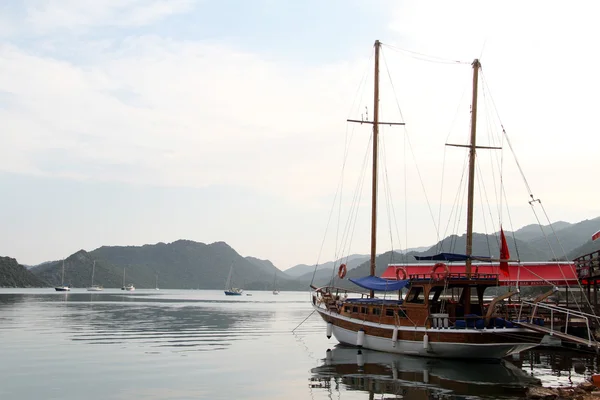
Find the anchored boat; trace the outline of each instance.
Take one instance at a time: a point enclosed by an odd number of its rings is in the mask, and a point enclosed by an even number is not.
[[[500,225],[500,258],[473,256],[473,215],[476,149],[501,149],[497,147],[476,146],[478,74],[481,66],[478,58],[473,61],[473,80],[470,143],[466,145],[450,145],[469,149],[466,236],[465,254],[442,253],[429,257],[422,257],[419,264],[391,264],[382,277],[375,277],[376,261],[378,130],[380,125],[405,125],[401,122],[379,122],[379,58],[381,42],[375,41],[374,120],[347,120],[373,126],[373,160],[372,179],[370,276],[349,280],[367,291],[352,293],[348,290],[331,285],[319,288],[312,286],[312,305],[326,323],[328,337],[334,336],[340,343],[387,352],[439,358],[498,359],[538,346],[545,334],[562,334],[544,325],[550,320],[546,316],[570,311],[542,302],[555,292],[555,288],[531,301],[522,300],[515,285],[521,277],[535,280],[538,285],[559,285],[577,281],[575,266],[570,262],[542,263],[527,265],[511,259],[503,230]],[[486,301],[484,295],[488,289],[503,286],[509,286],[509,291],[492,297],[492,301]],[[571,337],[563,333],[562,338],[597,346],[591,335],[587,340]],[[346,266],[341,264],[337,273],[342,280],[346,274]],[[581,313],[577,316],[586,320],[591,316]],[[375,297],[375,292],[384,293],[383,298]],[[544,314],[541,309],[550,311]]]

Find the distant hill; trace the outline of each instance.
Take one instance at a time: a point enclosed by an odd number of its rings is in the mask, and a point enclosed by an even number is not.
[[[233,285],[249,289],[271,289],[276,269],[270,261],[242,257],[237,252],[224,242],[208,244],[185,240],[179,240],[172,243],[158,243],[153,245],[135,246],[104,246],[90,252],[81,250],[65,259],[65,282],[75,287],[88,287],[91,283],[92,264],[96,259],[96,266],[94,283],[113,288],[122,286],[125,273],[125,283],[132,283],[138,288],[154,288],[156,276],[160,288],[201,289],[209,289],[224,288],[230,267],[233,262]],[[53,285],[60,284],[62,261],[44,263],[31,269],[35,275]],[[281,289],[291,288],[298,289],[297,285],[289,283],[286,275],[279,272],[278,280],[281,284]]]
[[[548,254],[533,247],[528,243],[514,238],[508,233],[506,237],[511,258],[523,261],[541,261],[550,260],[551,258]],[[466,235],[459,236],[455,235],[451,235],[426,251],[419,253],[412,253],[409,255],[430,256],[442,252],[448,252],[464,254],[466,247]],[[473,233],[473,255],[487,257],[499,257],[499,236]]]
[[[346,257],[341,258],[335,261],[330,261],[317,265],[317,271],[330,270],[335,265],[339,266],[341,263],[345,263],[348,269],[352,269],[359,265],[370,257],[369,255],[353,254]],[[308,274],[312,275],[315,269],[314,265],[299,264],[284,271],[288,276],[297,278]]]
[[[566,222],[562,221],[558,221],[549,225],[541,225],[533,224],[527,225],[513,232],[505,231],[506,235],[510,234],[510,235],[515,237],[523,241],[530,241],[538,238],[543,236],[542,230],[551,233],[553,228],[555,232],[573,225],[573,224]]]
[[[140,246],[104,246],[89,252],[81,250],[65,258],[65,282],[75,287],[86,287],[90,285],[92,265],[96,259],[95,283],[114,288],[122,286],[124,272],[126,283],[132,283],[139,288],[153,288],[158,275],[158,287],[184,289],[223,289],[232,262],[234,284],[247,290],[272,290],[275,278],[279,290],[307,290],[311,282],[318,286],[329,283],[333,277],[336,285],[351,285],[346,279],[341,282],[337,278],[337,269],[342,262],[348,266],[348,277],[364,276],[369,273],[369,255],[353,254],[334,261],[327,261],[317,267],[299,264],[282,272],[268,260],[242,256],[223,241],[207,244],[186,240],[179,240],[174,242]],[[570,259],[600,249],[600,241],[590,242],[591,235],[600,229],[600,217],[573,224],[561,221],[548,226],[529,225],[512,232],[506,231],[507,241],[512,258],[524,261],[542,261],[565,257],[557,242],[561,244]],[[377,256],[377,275],[381,274],[390,262],[416,262],[414,256],[434,255],[439,252],[465,253],[466,236],[451,235],[432,246],[409,249],[409,253],[385,252]],[[9,284],[38,285],[56,285],[60,283],[62,260],[47,262],[31,267],[30,271],[38,278],[33,284],[30,280],[11,280]],[[473,237],[473,255],[499,257],[499,232],[488,235],[475,233]],[[547,241],[551,243],[554,253],[550,250]],[[553,229],[558,239],[554,238]]]
[[[19,264],[14,258],[6,257],[0,257],[0,287],[43,287],[48,285],[25,268],[25,267]]]
[[[575,250],[590,240],[592,235],[600,229],[600,217],[590,220],[585,220],[556,231],[556,236],[554,236],[551,230],[545,230],[546,237],[540,232],[539,236],[530,240],[528,243],[535,249],[546,252],[550,258],[562,258],[567,257],[570,259],[569,255]]]

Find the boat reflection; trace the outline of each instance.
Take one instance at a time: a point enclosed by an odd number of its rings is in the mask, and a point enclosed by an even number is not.
[[[491,362],[433,359],[379,352],[351,347],[337,346],[331,350],[327,350],[321,366],[311,369],[311,390],[325,389],[331,392],[359,391],[365,392],[371,398],[375,395],[385,395],[385,398],[419,398],[428,399],[437,394],[461,396],[498,397],[522,397],[528,386],[541,386],[540,380],[505,360]]]

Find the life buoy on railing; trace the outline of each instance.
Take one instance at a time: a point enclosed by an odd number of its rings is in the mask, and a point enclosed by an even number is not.
[[[402,267],[398,267],[396,270],[396,279],[399,280],[406,280],[408,276],[408,274],[406,268]],[[402,273],[402,277],[400,276]]]
[[[347,270],[347,268],[345,264],[341,264],[338,271],[338,275],[340,279],[342,279],[346,276]]]
[[[436,281],[442,280],[447,278],[450,272],[449,268],[446,264],[442,263],[436,263],[433,267],[430,273],[431,274],[431,278]],[[439,268],[443,268],[443,272],[438,272]]]

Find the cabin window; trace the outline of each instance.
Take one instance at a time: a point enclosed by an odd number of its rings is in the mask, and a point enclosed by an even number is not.
[[[345,306],[344,309],[345,312],[348,313],[349,313],[351,308],[349,306]]]
[[[402,309],[398,309],[398,316],[401,318],[407,318],[407,316],[404,310]]]
[[[352,308],[352,312],[354,313],[358,313],[358,308],[357,306],[353,306]]]
[[[366,307],[361,307],[361,313],[368,314],[368,308]]]
[[[374,308],[373,310],[373,314],[376,315],[381,315],[381,309],[379,308]]]
[[[413,287],[408,294],[406,298],[407,302],[416,303],[424,303],[424,299],[423,288],[421,287]]]
[[[392,309],[386,309],[385,311],[385,315],[388,316],[392,316],[393,318],[394,314],[394,310]]]
[[[430,291],[429,296],[429,300],[434,302],[439,300],[441,293],[442,295],[443,288],[439,287],[441,288],[435,288]]]

